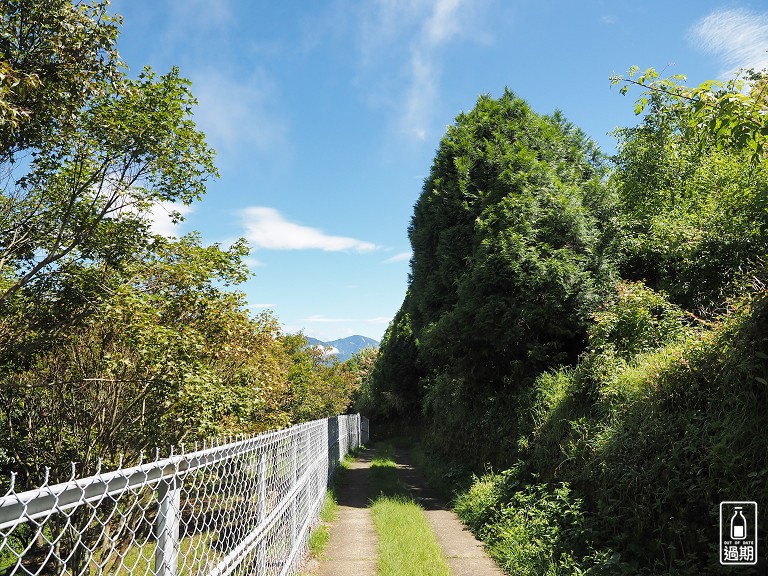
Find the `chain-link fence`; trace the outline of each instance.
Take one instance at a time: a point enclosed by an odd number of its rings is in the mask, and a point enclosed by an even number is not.
[[[367,441],[368,421],[358,414],[319,420],[237,441],[217,444],[131,467],[18,493],[12,487],[0,501],[0,574],[21,576],[49,574],[85,575],[149,575],[164,576],[204,574],[215,576],[241,574],[250,576],[295,574],[304,551],[311,527],[316,523],[333,470],[349,449]]]

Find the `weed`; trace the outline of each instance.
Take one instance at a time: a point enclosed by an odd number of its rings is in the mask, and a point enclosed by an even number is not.
[[[324,553],[325,548],[330,538],[330,531],[327,525],[321,524],[316,529],[311,532],[308,542],[309,551],[313,558],[322,558]]]

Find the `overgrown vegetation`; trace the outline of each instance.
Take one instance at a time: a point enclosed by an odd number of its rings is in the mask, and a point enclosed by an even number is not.
[[[456,509],[510,574],[719,574],[718,506],[723,500],[756,500],[761,510],[768,506],[768,428],[764,408],[768,400],[768,296],[765,258],[768,253],[768,178],[764,149],[766,126],[765,74],[750,72],[746,83],[708,83],[691,90],[674,78],[661,81],[651,69],[639,77],[634,69],[628,79],[611,79],[647,86],[636,107],[643,116],[637,127],[618,130],[619,152],[604,160],[584,136],[559,115],[539,116],[508,91],[500,100],[482,97],[473,111],[460,115],[444,137],[416,208],[410,230],[414,254],[411,281],[402,308],[385,335],[378,362],[361,395],[384,418],[427,420],[424,460],[437,463],[443,483],[457,491]],[[764,530],[759,545],[762,563],[768,543]]]
[[[605,191],[599,154],[585,136],[558,114],[548,117],[539,116],[509,91],[498,100],[483,96],[473,111],[460,115],[444,137],[416,208],[409,231],[414,253],[410,286],[402,308],[386,334],[372,378],[373,402],[368,409],[375,413],[416,417],[421,406],[447,454],[458,452],[478,462],[503,460],[511,451],[504,438],[515,435],[506,414],[515,407],[516,393],[525,389],[539,373],[554,366],[575,362],[584,342],[589,311],[611,280],[611,267],[607,265],[603,216],[611,212],[611,198]],[[489,434],[502,441],[487,442]]]

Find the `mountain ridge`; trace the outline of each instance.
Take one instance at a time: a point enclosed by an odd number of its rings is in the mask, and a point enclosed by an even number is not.
[[[366,348],[370,347],[379,348],[380,342],[371,338],[359,335],[351,336],[330,341],[323,341],[307,336],[308,344],[315,346],[331,347],[332,349],[329,355],[333,355],[341,362],[348,360],[353,354],[357,353]]]

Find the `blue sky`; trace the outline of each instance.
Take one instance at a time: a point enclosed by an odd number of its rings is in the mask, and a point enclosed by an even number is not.
[[[609,153],[616,149],[612,129],[635,124],[633,93],[623,98],[607,78],[634,65],[688,75],[689,84],[725,77],[740,66],[768,67],[768,6],[763,2],[645,0],[641,2],[598,0],[373,0],[369,1],[115,0],[111,8],[125,17],[118,47],[133,74],[148,64],[161,73],[178,65],[199,101],[194,117],[216,151],[221,178],[211,183],[203,201],[184,209],[186,221],[173,228],[160,206],[156,212],[156,230],[174,236],[198,229],[205,242],[226,244],[244,236],[253,249],[248,264],[255,276],[242,287],[253,310],[271,309],[288,332],[299,331],[326,341],[359,333],[379,340],[405,296],[410,250],[406,229],[441,136],[458,113],[472,109],[479,94],[501,95],[506,85],[541,114],[559,109]]]

